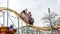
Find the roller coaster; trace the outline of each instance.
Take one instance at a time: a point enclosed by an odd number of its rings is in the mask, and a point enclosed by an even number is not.
[[[14,14],[15,14],[15,15],[18,19],[19,22],[18,23],[18,27],[16,29],[17,30],[16,34],[50,34],[51,32],[50,33],[51,28],[49,27],[39,27],[32,24],[29,24],[31,23],[22,18],[23,17],[25,17],[20,15],[22,14],[20,14],[14,10],[4,7],[0,7],[0,12],[5,12],[5,10]],[[59,34],[58,31],[59,33],[60,25],[58,26],[53,26],[52,29],[53,30],[52,34]],[[22,22],[26,24],[26,26],[19,27],[20,25],[19,24],[20,21],[19,20],[24,21]],[[0,27],[2,27],[1,25]],[[28,18],[28,17],[27,16],[27,18]]]

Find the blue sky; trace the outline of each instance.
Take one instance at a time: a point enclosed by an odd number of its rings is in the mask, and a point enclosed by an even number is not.
[[[31,11],[33,16],[32,17],[35,19],[34,25],[36,25],[36,26],[46,26],[46,24],[45,23],[43,23],[43,21],[41,21],[42,19],[41,18],[44,16],[45,13],[48,13],[48,8],[51,8],[51,12],[56,12],[56,13],[60,13],[59,11],[60,11],[60,0],[9,0],[9,8],[13,9],[13,10],[17,11],[19,14],[23,9],[28,8],[29,11]],[[0,0],[0,8],[2,6],[2,7],[6,7],[7,4],[7,0]],[[45,25],[44,25],[45,24]]]

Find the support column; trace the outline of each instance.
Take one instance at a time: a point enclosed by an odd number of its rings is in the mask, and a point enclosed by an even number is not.
[[[38,34],[38,28],[36,31],[36,34]]]
[[[3,12],[3,24],[2,24],[4,27],[5,23],[5,12]]]
[[[19,27],[19,17],[18,20],[18,34],[20,34]]]
[[[26,22],[26,34],[30,34],[28,32],[28,24]]]
[[[21,29],[21,34],[23,34],[23,26]]]
[[[31,30],[31,33],[34,34],[34,30]]]
[[[8,13],[8,9],[7,12],[7,27],[8,25],[8,15],[9,17]],[[9,6],[9,0],[7,0],[7,10]]]
[[[40,30],[38,30],[38,34],[41,34]]]

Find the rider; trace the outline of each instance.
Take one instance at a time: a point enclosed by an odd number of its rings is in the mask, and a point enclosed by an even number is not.
[[[34,25],[33,24],[34,20],[31,16],[32,16],[31,12],[28,12],[29,17],[27,18],[30,20],[28,20],[30,24]]]
[[[32,15],[31,12],[28,12],[29,17],[33,16]]]

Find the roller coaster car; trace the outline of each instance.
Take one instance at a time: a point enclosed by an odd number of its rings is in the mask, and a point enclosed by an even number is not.
[[[21,18],[25,21],[31,25],[33,25],[34,21],[34,19],[28,15],[25,11],[22,11],[20,15]]]

